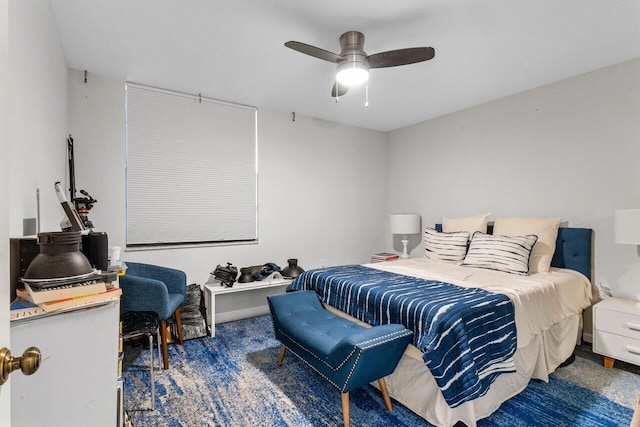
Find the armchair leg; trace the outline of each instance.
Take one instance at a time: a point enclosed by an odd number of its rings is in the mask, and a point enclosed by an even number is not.
[[[344,427],[350,427],[350,417],[349,396],[349,392],[345,392],[347,393],[342,393],[342,403],[343,419]]]
[[[378,381],[385,405],[389,412],[392,412],[393,410],[391,401],[386,384],[386,382],[383,377],[378,380]]]
[[[178,331],[178,336],[180,345],[183,345],[183,332],[181,314],[180,308],[178,306],[175,311],[176,322]]]
[[[166,320],[160,320],[160,331],[162,352],[163,366],[164,370],[168,369],[169,365],[167,343],[168,339],[167,334],[167,327]],[[179,343],[182,345],[183,343],[183,335],[181,314],[179,307],[175,311],[176,321],[178,332]]]
[[[160,325],[161,343],[162,347],[163,369],[167,370],[169,366],[168,360],[167,337],[167,328],[165,320],[160,320]]]
[[[286,347],[283,345],[281,348],[279,356],[277,362],[277,366],[279,367],[283,366],[282,365],[286,350]]]

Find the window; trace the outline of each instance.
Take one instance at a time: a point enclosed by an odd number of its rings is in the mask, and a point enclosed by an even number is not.
[[[257,240],[257,109],[129,83],[126,89],[126,177],[127,247],[142,247],[207,243],[251,242]]]

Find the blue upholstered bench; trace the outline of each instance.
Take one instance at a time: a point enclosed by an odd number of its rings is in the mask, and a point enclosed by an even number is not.
[[[377,380],[388,410],[393,411],[384,378],[394,371],[404,351],[411,340],[413,333],[401,325],[391,324],[367,328],[335,315],[324,309],[316,294],[311,291],[300,291],[268,297],[276,338],[283,344],[277,363],[281,366],[287,349],[295,354],[333,385],[341,391],[344,426],[349,427],[349,392],[360,387]]]

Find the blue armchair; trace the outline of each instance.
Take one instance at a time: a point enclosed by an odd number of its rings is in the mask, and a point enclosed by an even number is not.
[[[168,369],[167,330],[166,321],[175,312],[179,342],[183,345],[182,321],[179,307],[185,299],[186,293],[186,275],[182,271],[154,265],[130,262],[126,262],[127,267],[126,274],[120,278],[119,283],[122,290],[121,309],[125,311],[150,311],[155,312],[159,315],[163,363],[163,369]]]

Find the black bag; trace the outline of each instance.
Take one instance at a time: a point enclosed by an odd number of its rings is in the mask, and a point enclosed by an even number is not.
[[[267,263],[263,265],[262,265],[259,270],[254,273],[253,276],[254,280],[259,281],[260,281],[267,277],[275,272],[280,272],[281,270],[279,266],[274,263]]]
[[[180,306],[181,320],[182,318],[183,339],[188,340],[207,336],[206,313],[203,294],[199,284],[191,284],[187,286],[186,297]],[[171,332],[173,337],[177,338],[178,334],[177,325],[172,317],[171,326]]]

